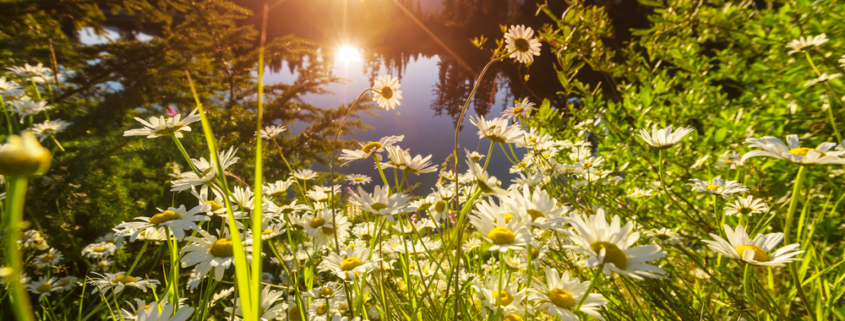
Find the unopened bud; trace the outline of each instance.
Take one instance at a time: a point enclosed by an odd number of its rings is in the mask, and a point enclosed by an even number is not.
[[[0,175],[15,177],[29,177],[43,175],[49,169],[51,162],[51,153],[41,145],[30,131],[23,131],[21,136],[13,135],[8,137],[6,144],[0,145]]]

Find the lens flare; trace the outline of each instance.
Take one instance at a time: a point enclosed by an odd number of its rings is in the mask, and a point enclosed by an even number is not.
[[[337,52],[335,56],[337,60],[346,63],[359,62],[363,59],[361,59],[360,49],[355,48],[348,45],[343,45]]]

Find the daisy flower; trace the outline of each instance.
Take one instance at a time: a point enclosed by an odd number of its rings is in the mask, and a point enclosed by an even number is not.
[[[662,129],[653,128],[651,133],[641,128],[638,135],[649,145],[657,149],[666,149],[671,147],[678,143],[684,137],[695,130],[693,128],[683,127],[673,131],[673,127],[671,125]]]
[[[520,191],[516,189],[510,190],[507,197],[501,200],[504,206],[510,213],[521,214],[528,225],[543,228],[548,228],[560,222],[563,215],[569,211],[569,207],[557,207],[557,201],[539,187],[535,187],[532,194],[531,189],[526,186]]]
[[[644,236],[648,237],[651,242],[663,244],[677,244],[681,242],[680,236],[674,231],[670,229],[666,228],[662,228],[658,229],[647,230],[644,234]]]
[[[504,118],[515,120],[521,117],[525,118],[529,117],[534,108],[535,104],[530,102],[526,96],[522,101],[517,103],[515,106],[507,108],[502,114]]]
[[[59,288],[62,292],[71,290],[77,286],[78,286],[78,279],[74,276],[67,276],[62,278],[61,278],[56,282],[55,286]]]
[[[526,246],[531,240],[532,236],[524,222],[520,220],[514,219],[507,221],[504,215],[500,215],[493,221],[474,215],[470,215],[470,222],[483,237],[492,244],[488,251],[495,251],[506,252],[509,250],[519,250]]]
[[[710,155],[705,155],[699,158],[698,158],[694,164],[690,166],[691,169],[695,169],[700,167],[704,165],[705,162],[709,159]]]
[[[483,118],[473,115],[470,119],[471,123],[479,128],[478,134],[481,139],[485,137],[495,142],[503,144],[510,143],[517,143],[521,141],[521,138],[524,132],[515,124],[510,126],[507,118],[495,118],[489,121]]]
[[[4,100],[8,102],[15,101],[25,96],[26,93],[25,90],[16,83],[11,81],[7,81],[5,77],[0,77],[0,97]]]
[[[185,253],[181,260],[181,265],[184,269],[189,266],[195,266],[194,271],[200,278],[204,277],[213,267],[215,280],[220,281],[224,274],[225,270],[234,265],[234,252],[233,241],[229,238],[219,238],[201,229],[197,230],[202,237],[186,237],[185,240],[193,243],[182,248],[180,253]],[[251,245],[244,244],[244,248],[246,252],[247,260],[250,260]]]
[[[481,161],[485,156],[486,155],[481,154],[476,151],[470,151],[467,149],[465,149],[465,151],[466,155],[474,161],[477,162]]]
[[[727,223],[724,227],[727,240],[723,239],[717,235],[711,233],[710,236],[716,241],[706,240],[702,241],[707,243],[709,248],[729,258],[740,260],[753,265],[764,266],[781,267],[791,262],[800,260],[801,259],[793,257],[804,252],[802,251],[794,251],[799,248],[799,244],[791,244],[783,247],[773,252],[772,251],[784,239],[784,233],[759,234],[751,241],[743,225],[738,225],[734,231]]]
[[[762,213],[768,211],[769,209],[764,200],[755,198],[750,195],[744,198],[739,198],[734,202],[727,204],[726,215],[736,216],[741,214],[750,216],[754,214]]]
[[[271,139],[286,131],[288,129],[284,126],[280,125],[270,125],[272,126],[267,126],[263,128],[260,132],[261,138],[264,139]]]
[[[504,35],[507,51],[511,53],[509,57],[517,59],[517,61],[527,64],[533,62],[535,56],[539,56],[540,54],[541,42],[537,39],[533,39],[533,32],[532,28],[521,25],[515,26],[512,25]]]
[[[828,41],[827,35],[823,33],[813,37],[808,36],[803,38],[803,36],[798,39],[792,41],[786,46],[792,50],[787,53],[791,55],[798,53],[804,52],[822,45]]]
[[[522,303],[526,296],[528,290],[523,288],[522,292],[518,290],[519,282],[511,282],[505,286],[500,286],[497,278],[492,277],[484,284],[477,280],[474,285],[484,307],[487,307],[482,312],[482,317],[486,318],[488,311],[495,313],[501,307],[503,315],[514,313],[519,313],[524,312],[525,308]]]
[[[278,197],[282,198],[286,195],[287,189],[291,186],[297,182],[291,178],[284,180],[279,180],[271,184],[264,186],[263,191],[264,195],[268,197]]]
[[[148,138],[153,138],[172,135],[172,134],[179,138],[183,137],[182,131],[188,132],[191,131],[190,124],[200,120],[201,116],[197,114],[198,110],[195,108],[188,116],[181,120],[181,114],[177,114],[173,117],[164,118],[164,116],[154,117],[150,117],[148,122],[138,117],[135,117],[136,120],[146,127],[144,128],[128,130],[124,132],[124,136],[145,136]]]
[[[123,233],[131,233],[130,240],[134,242],[138,237],[141,231],[151,227],[162,231],[165,227],[169,228],[169,233],[179,240],[185,237],[185,230],[196,230],[200,229],[196,222],[207,221],[211,219],[203,214],[211,209],[211,205],[205,203],[192,208],[189,212],[183,204],[178,208],[170,207],[166,210],[158,209],[159,213],[149,217],[136,217],[137,222],[128,222],[119,224],[114,228],[118,230],[123,229]]]
[[[29,116],[33,116],[45,111],[50,110],[54,107],[49,105],[48,106],[47,101],[40,101],[36,102],[32,100],[22,99],[23,100],[12,101],[8,103],[11,105],[10,111],[14,112],[21,118],[20,123],[23,123],[25,117]]]
[[[352,185],[361,185],[368,184],[373,181],[372,180],[370,176],[357,174],[349,174],[351,175],[346,175],[346,180]]]
[[[463,251],[465,252],[469,252],[477,248],[481,248],[482,244],[482,242],[480,239],[473,237],[466,239],[462,246]]]
[[[298,169],[293,172],[292,175],[294,178],[299,180],[306,181],[312,180],[317,178],[317,173],[312,170],[308,169]]]
[[[195,186],[191,186],[192,195],[196,197],[200,205],[207,205],[204,212],[208,215],[216,215],[225,216],[227,213],[225,206],[225,200],[222,195],[218,192],[216,188],[210,188],[206,185],[202,185],[198,193]],[[234,204],[231,204],[235,217],[239,219],[240,213],[238,210],[238,205]],[[209,188],[213,192],[214,198],[209,197]]]
[[[418,155],[412,158],[408,151],[404,150],[397,146],[390,146],[386,148],[390,161],[381,165],[385,168],[396,168],[401,170],[406,173],[412,173],[418,175],[422,173],[430,173],[437,170],[437,166],[432,166],[430,161],[432,154],[425,157]]]
[[[395,193],[390,196],[390,187],[377,185],[372,194],[367,193],[362,187],[358,186],[358,193],[350,193],[351,199],[362,207],[363,211],[376,215],[385,217],[390,222],[394,221],[393,215],[408,212],[414,210],[408,207],[408,202],[411,196],[401,193]]]
[[[590,286],[591,282],[587,281],[582,283],[579,278],[571,278],[568,270],[563,272],[563,276],[556,270],[549,267],[545,267],[546,282],[542,282],[539,278],[534,277],[532,284],[532,289],[529,295],[529,299],[540,303],[539,309],[546,310],[549,315],[558,315],[561,321],[577,321],[581,319],[575,313],[580,311],[597,319],[604,320],[598,311],[608,303],[601,294],[593,293],[586,293]],[[588,295],[578,310],[574,310],[578,304],[585,295]]]
[[[162,307],[158,304],[153,304],[139,308],[137,312],[137,317],[136,321],[187,321],[195,310],[189,306],[184,306],[176,308],[170,303],[163,305]]]
[[[96,258],[105,258],[111,256],[117,249],[115,245],[111,243],[101,242],[103,243],[94,243],[87,246],[82,250],[82,255],[86,257],[91,259]]]
[[[97,278],[90,278],[89,284],[93,287],[91,294],[94,294],[100,292],[105,295],[111,290],[115,293],[120,293],[127,287],[133,287],[139,289],[146,294],[148,288],[155,290],[156,286],[161,283],[157,280],[150,280],[139,277],[127,276],[125,272],[120,272],[116,274],[107,273],[101,274],[94,272],[91,272],[99,277]]]
[[[838,78],[842,76],[842,74],[838,73],[833,74],[829,75],[827,73],[823,73],[818,78],[807,81],[804,85],[804,87],[810,87],[816,85],[816,84],[826,82],[833,79]]]
[[[649,197],[653,196],[653,190],[651,189],[646,190],[638,188],[635,188],[633,192],[626,197],[633,198]]]
[[[601,267],[605,275],[609,276],[613,272],[639,280],[644,277],[659,278],[667,272],[646,262],[662,258],[666,255],[659,245],[649,245],[632,247],[640,237],[639,233],[635,232],[633,222],[629,222],[622,227],[619,216],[614,217],[608,225],[604,209],[599,208],[594,216],[586,217],[579,215],[572,216],[569,220],[575,232],[565,231],[574,245],[566,245],[562,248],[568,248],[585,255],[586,259],[578,262],[579,264],[590,268]]]
[[[330,271],[345,281],[350,282],[364,276],[375,268],[374,262],[367,259],[369,252],[369,248],[362,243],[362,245],[349,248],[338,253],[332,252],[320,263],[320,271]]]
[[[26,284],[27,287],[30,292],[39,296],[39,301],[43,300],[44,298],[48,296],[53,292],[58,292],[62,289],[56,286],[56,278],[52,277],[45,276],[41,276],[38,281],[36,281]]]
[[[106,259],[101,259],[96,265],[92,265],[88,268],[91,270],[101,271],[105,271],[109,269],[113,264],[113,261]]]
[[[387,110],[395,109],[396,106],[401,105],[399,100],[402,99],[402,91],[399,89],[401,86],[398,78],[387,75],[377,77],[372,88],[373,94],[373,101],[377,102],[380,107]]]
[[[50,248],[48,252],[40,255],[36,256],[33,262],[34,265],[39,268],[51,267],[58,263],[63,257],[62,253],[58,252],[55,248]]]
[[[720,156],[716,164],[716,167],[721,168],[726,168],[735,169],[739,166],[743,166],[744,164],[742,160],[741,155],[735,151],[730,151]]]
[[[375,156],[378,161],[381,161],[382,157],[379,153],[384,152],[386,148],[404,140],[404,135],[398,136],[386,136],[375,142],[359,143],[362,149],[356,150],[352,150],[346,149],[342,150],[343,154],[338,159],[346,161],[341,165],[345,165],[355,160],[365,159],[369,159]]]
[[[7,67],[10,73],[22,77],[26,77],[26,78],[46,75],[51,72],[51,68],[43,67],[43,63],[38,63],[37,65],[33,66],[25,62],[24,66],[17,66]]]
[[[193,171],[182,172],[179,176],[180,178],[171,182],[172,186],[171,191],[180,191],[189,189],[191,186],[202,185],[212,181],[219,173],[212,157],[209,154],[209,161],[202,157],[199,159],[190,159],[194,166],[201,176],[199,176]],[[222,153],[218,152],[218,156],[223,172],[229,167],[235,164],[240,158],[233,155],[238,151],[231,146],[230,149]]]
[[[333,221],[332,210],[325,208],[316,212],[313,217],[306,215],[309,220],[305,226],[306,234],[314,238],[315,243],[320,247],[334,241],[335,233],[337,236],[339,241],[343,241],[348,237],[351,224],[346,216],[338,212],[335,218],[336,222]]]
[[[32,131],[35,136],[41,141],[45,138],[59,133],[69,126],[69,123],[65,122],[60,119],[54,120],[48,120],[44,122],[39,124],[35,124]]]
[[[744,162],[751,157],[773,157],[797,164],[810,165],[845,164],[845,159],[841,158],[842,152],[834,151],[830,151],[838,144],[829,142],[822,143],[815,148],[801,147],[799,139],[797,135],[787,135],[787,145],[777,138],[769,136],[762,137],[764,139],[751,138],[745,139],[750,147],[760,148],[763,150],[754,150],[747,153],[740,159]]]
[[[747,192],[748,190],[745,186],[735,181],[723,181],[720,177],[716,177],[710,182],[697,179],[690,179],[692,182],[692,191],[703,192],[721,196],[726,199],[729,199],[730,195],[733,194],[743,192]]]
[[[282,302],[276,303],[285,295],[284,291],[274,291],[271,286],[265,286],[260,293],[260,299],[259,306],[261,314],[258,319],[265,321],[268,320],[275,320],[287,311],[285,311],[286,305]],[[236,316],[243,318],[243,313],[241,307],[240,300],[237,300],[234,307],[234,311]],[[228,307],[223,310],[230,315],[233,311],[233,307]]]

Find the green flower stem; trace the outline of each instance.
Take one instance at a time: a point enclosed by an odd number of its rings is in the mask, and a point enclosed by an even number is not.
[[[829,120],[833,129],[833,131],[837,139],[837,142],[842,142],[843,139],[836,125],[835,118],[832,109],[829,105],[828,112]],[[812,60],[808,51],[805,51],[805,56],[807,60],[817,76],[821,77],[822,75]],[[826,81],[825,83],[829,91],[834,95],[830,96],[834,98],[828,98],[834,101],[837,96],[830,86]]]
[[[135,259],[133,263],[126,273],[126,275],[131,275],[132,272],[137,265],[139,261],[146,249],[149,243],[150,242],[144,241],[144,243],[138,254],[137,254]]]
[[[493,149],[496,142],[495,142],[491,140],[491,142],[488,151],[483,169],[484,170],[486,171],[486,169],[488,166],[490,159],[491,158]]]
[[[710,230],[704,226],[699,222],[692,217],[672,196],[667,189],[666,184],[664,178],[663,159],[664,151],[663,149],[659,149],[658,173],[659,179],[661,183],[661,187],[666,195],[674,205],[682,211],[687,217],[691,221],[704,231]]]
[[[53,136],[55,135],[50,135],[50,137],[57,146],[62,152],[65,152],[65,150],[58,140]]]
[[[389,184],[387,180],[385,174],[384,176],[383,170],[378,159],[376,158],[376,154],[373,154],[373,157],[379,171],[380,176],[385,186],[389,186]]]
[[[20,275],[23,265],[21,262],[21,254],[18,247],[18,243],[20,236],[19,232],[22,224],[24,205],[28,181],[26,177],[9,177],[8,192],[7,196],[6,209],[7,218],[5,235],[6,243],[6,262],[12,270],[10,274],[6,279],[11,286],[11,291],[12,306],[17,319],[23,321],[31,321],[35,320],[29,299],[29,295],[20,280]]]
[[[179,285],[178,287],[179,279],[179,262],[178,246],[177,242],[175,238],[168,227],[165,227],[165,229],[170,257],[170,266],[171,278],[168,287],[172,289],[171,298],[175,298],[173,302],[178,302],[179,298]]]
[[[36,94],[36,96],[39,101],[43,100],[39,90],[38,89],[37,85],[35,82],[33,77],[31,75],[29,78],[34,90]]]
[[[291,175],[300,191],[301,195],[306,195],[306,192],[303,187],[300,183],[298,179],[293,175],[293,170],[291,166],[284,156],[282,152],[281,148],[277,141],[276,142],[275,137],[271,139],[273,140],[273,141],[276,146],[280,156],[291,174]],[[305,201],[309,204],[308,205],[313,207],[311,203],[309,198],[305,197],[304,196]]]
[[[504,286],[503,282],[504,268],[504,253],[499,250],[499,264],[498,287],[498,291],[495,298],[494,298],[496,306],[496,314],[497,320],[500,315],[502,310],[502,306],[501,293]]]
[[[586,300],[598,281],[599,278],[602,273],[602,267],[599,267],[595,272],[592,280],[587,290],[586,290],[576,306],[577,307],[571,311],[577,312]]]
[[[186,151],[184,147],[181,143],[179,139],[175,136],[175,132],[170,135],[174,141],[177,146],[177,147],[189,165],[192,170],[193,171],[199,176],[197,177],[202,177],[202,173],[199,172],[194,165]]]
[[[11,135],[14,133],[13,129],[13,125],[11,119],[11,117],[7,110],[5,101],[2,97],[2,95],[0,95],[0,108],[2,108],[7,124],[7,131],[8,129],[7,135]]]
[[[514,165],[517,165],[518,163],[511,159],[510,155],[507,152],[504,148],[504,146],[503,144],[499,144],[502,150],[506,157],[509,161],[511,163]]]
[[[236,278],[239,289],[249,289],[249,265],[246,259],[246,255],[244,245],[234,217],[230,197],[224,197],[224,203],[227,210],[227,220],[232,242],[235,262]],[[219,172],[220,185],[225,195],[232,195],[228,188],[226,177],[223,171],[223,166],[221,165],[210,123],[206,115],[189,72],[186,69],[186,75],[196,103],[201,120],[202,126],[209,150],[214,163],[213,165]],[[242,311],[244,320],[253,320],[252,306],[249,291],[239,291],[240,293]],[[260,278],[260,274],[254,277]]]
[[[262,144],[263,140],[260,136],[263,122],[263,86],[264,64],[264,56],[266,37],[266,31],[268,11],[268,5],[265,3],[264,7],[258,59],[258,75],[256,129],[257,136],[256,143],[256,147],[254,183],[254,199],[252,221],[253,249],[258,249],[258,255],[252,261],[252,277],[250,287],[250,294],[253,312],[256,320],[261,317],[260,308],[260,302],[262,267],[262,261],[261,256],[262,246],[263,198],[263,148]]]
[[[787,245],[791,244],[791,229],[796,208],[799,201],[800,195],[806,175],[807,170],[805,166],[800,166],[796,177],[784,227],[784,244]],[[805,294],[802,287],[802,283],[797,270],[796,264],[789,264],[789,269],[798,294],[809,315],[811,320],[815,320],[812,306]]]

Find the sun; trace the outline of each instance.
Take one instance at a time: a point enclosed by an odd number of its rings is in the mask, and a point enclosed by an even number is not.
[[[346,63],[359,62],[363,59],[361,59],[360,49],[358,49],[348,45],[343,45],[345,46],[340,47],[335,56],[339,61]]]

